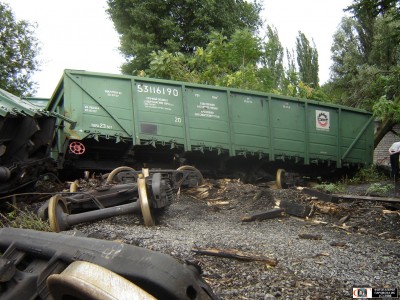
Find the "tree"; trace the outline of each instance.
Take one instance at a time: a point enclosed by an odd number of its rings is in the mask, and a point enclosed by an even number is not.
[[[300,31],[296,39],[297,61],[299,69],[299,73],[301,81],[305,84],[313,88],[319,87],[319,78],[318,74],[319,70],[318,57],[318,53],[315,46],[315,43],[312,48],[309,42],[305,35]]]
[[[282,50],[283,50],[276,33],[272,30],[267,34],[269,38],[265,43],[258,37],[246,29],[238,29],[232,35],[230,39],[222,34],[217,32],[212,32],[209,36],[210,43],[204,48],[200,47],[192,54],[184,54],[179,52],[173,54],[166,51],[152,52],[150,68],[145,74],[154,77],[187,81],[198,83],[264,91],[269,91],[278,90],[283,80]]]
[[[359,40],[356,27],[359,25],[354,18],[342,18],[342,20],[339,28],[333,38],[333,44],[331,48],[333,65],[331,67],[331,81],[329,85],[329,94],[336,96],[336,102],[340,104],[347,105],[354,107],[362,107],[363,105],[360,98],[350,96],[355,91],[352,86],[353,80],[359,75],[359,67],[364,64],[365,59],[362,51],[362,47]]]
[[[165,50],[151,53],[151,58],[150,67],[145,74],[160,78],[187,81],[198,83],[243,88],[255,88],[257,85],[256,75],[257,67],[261,53],[261,43],[259,38],[254,36],[248,29],[237,30],[232,36],[230,40],[222,34],[217,32],[212,32],[209,36],[210,41],[204,49],[200,47],[192,54],[176,52],[177,53],[170,53]]]
[[[142,70],[148,69],[150,61],[150,53],[165,50],[171,53],[180,52],[184,54],[188,53],[193,54],[198,48],[207,46],[209,35],[214,31],[221,32],[229,38],[237,29],[249,28],[253,32],[261,25],[259,14],[261,7],[257,2],[250,3],[244,0],[166,0],[162,1],[156,0],[108,0],[108,12],[120,36],[121,44],[120,48],[127,61],[122,67],[122,72],[128,74],[134,74]]]
[[[165,50],[151,53],[150,69],[141,74],[147,76],[205,84],[255,90],[318,100],[326,100],[326,96],[319,87],[313,88],[300,80],[296,67],[294,52],[287,51],[288,61],[288,67],[285,71],[283,64],[283,48],[279,40],[277,31],[268,25],[265,40],[260,38],[248,30],[237,30],[229,39],[221,33],[213,32],[209,37],[210,43],[204,48],[199,48],[192,54],[186,54],[179,52],[171,53]]]
[[[353,4],[348,7],[345,11],[349,11],[355,16],[361,26],[359,28],[358,33],[365,53],[368,54],[372,47],[373,38],[374,34],[374,29],[375,21],[380,17],[384,17],[387,22],[394,22],[400,20],[400,2],[397,0],[354,0]],[[400,26],[397,22],[396,30],[394,32],[393,37],[399,42],[400,34],[399,30]]]
[[[353,14],[353,18],[344,18],[339,29],[334,37],[334,43],[332,47],[332,56],[334,63],[331,68],[332,76],[329,86],[331,94],[337,96],[337,102],[374,111],[376,115],[382,119],[383,124],[375,136],[375,146],[379,143],[380,139],[389,131],[396,122],[400,121],[398,112],[400,97],[399,73],[400,61],[400,36],[399,32],[400,24],[400,2],[391,0],[356,0],[347,10]]]
[[[276,28],[272,27],[268,25],[266,29],[266,40],[263,46],[263,51],[260,60],[261,67],[259,70],[260,75],[263,85],[267,91],[275,91],[279,90],[282,91],[284,84],[284,75],[285,77],[283,62],[284,50],[280,42],[278,33]]]
[[[18,96],[27,96],[33,94],[35,84],[31,78],[34,72],[38,69],[39,65],[37,58],[39,51],[38,41],[34,35],[34,26],[25,21],[16,21],[13,13],[8,5],[0,2],[0,88]]]

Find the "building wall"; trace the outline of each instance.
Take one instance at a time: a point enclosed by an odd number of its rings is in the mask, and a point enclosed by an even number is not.
[[[390,166],[390,162],[388,149],[389,149],[391,145],[395,142],[399,142],[400,141],[400,137],[391,132],[388,132],[375,149],[374,152],[374,156],[373,158],[374,164]],[[400,133],[400,124],[396,124],[394,128],[394,131]],[[376,127],[380,124],[379,123],[375,123]]]

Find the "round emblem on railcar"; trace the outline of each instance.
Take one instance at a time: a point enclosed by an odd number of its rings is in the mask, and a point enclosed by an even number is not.
[[[328,116],[324,113],[320,112],[322,113],[319,113],[318,118],[317,116],[318,123],[321,127],[325,127],[327,126],[329,122],[328,121]]]

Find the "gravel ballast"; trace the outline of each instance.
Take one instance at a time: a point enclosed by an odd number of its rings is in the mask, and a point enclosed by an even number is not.
[[[144,227],[140,216],[130,215],[117,217],[88,224],[77,225],[74,229],[93,237],[111,240],[116,240],[169,254],[181,261],[193,261],[202,268],[204,278],[221,299],[352,299],[353,287],[400,287],[400,217],[398,213],[384,213],[385,208],[380,203],[355,201],[335,204],[320,203],[314,206],[314,214],[311,218],[299,218],[287,215],[273,219],[251,222],[242,222],[240,218],[247,214],[273,208],[276,201],[284,199],[311,206],[316,202],[304,196],[301,192],[293,190],[274,190],[267,187],[244,184],[235,180],[209,182],[207,196],[198,197],[195,192],[181,191],[178,199],[158,218],[157,225],[153,227]],[[195,254],[193,248],[209,248],[237,250],[256,255],[262,255],[278,261],[276,267],[261,261],[251,261]],[[326,211],[316,209],[315,207],[334,205],[334,209]],[[346,214],[350,219],[344,224],[338,223]],[[319,237],[316,239],[302,238],[307,235]]]

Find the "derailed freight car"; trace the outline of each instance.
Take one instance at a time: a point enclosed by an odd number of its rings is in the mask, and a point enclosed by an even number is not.
[[[48,171],[54,171],[53,162],[50,157],[50,146],[54,136],[55,117],[51,116],[49,112],[27,101],[0,89],[0,194],[4,193],[8,193],[22,187],[36,182],[40,175]]]
[[[353,169],[371,164],[373,151],[373,115],[363,110],[314,101],[251,91],[132,76],[106,74],[66,69],[46,109],[63,117],[59,122],[52,153],[60,169],[88,169],[109,170],[122,165],[141,167],[144,163],[149,167],[170,167],[174,165],[189,164],[195,165],[203,171],[259,175],[272,174],[281,167],[295,170],[324,172]]]

